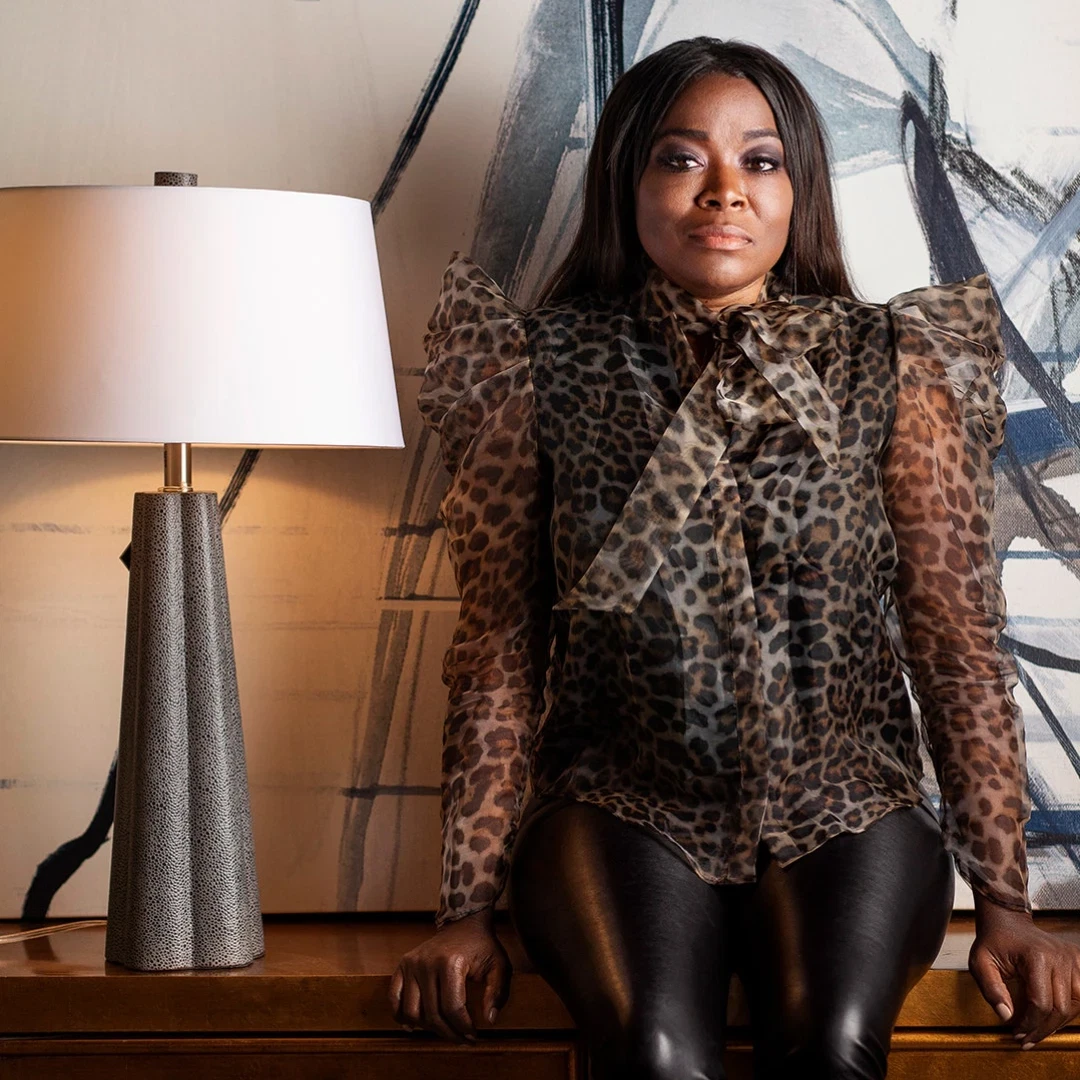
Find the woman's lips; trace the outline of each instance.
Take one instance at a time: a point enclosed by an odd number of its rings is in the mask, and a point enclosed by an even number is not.
[[[689,239],[695,244],[712,250],[731,250],[745,247],[752,243],[751,238],[741,230],[725,227],[708,227],[690,232]]]

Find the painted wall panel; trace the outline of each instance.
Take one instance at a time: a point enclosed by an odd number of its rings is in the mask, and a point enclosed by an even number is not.
[[[861,291],[876,301],[913,286],[989,270],[1009,318],[1009,441],[999,460],[998,540],[1018,657],[1036,810],[1028,834],[1036,905],[1080,907],[1080,716],[1080,435],[1077,307],[1080,146],[1080,14],[1052,0],[1031,0],[1020,23],[1005,0],[761,0],[754,4],[697,0],[394,0],[9,0],[0,7],[0,184],[150,183],[155,169],[196,170],[203,185],[297,189],[377,198],[377,233],[407,447],[405,451],[265,451],[255,463],[226,519],[224,531],[263,901],[266,911],[433,908],[438,884],[438,768],[444,691],[438,673],[456,614],[454,586],[433,514],[444,485],[432,443],[413,409],[423,357],[419,341],[449,252],[467,249],[522,302],[530,299],[570,239],[591,129],[606,88],[621,64],[697,32],[752,41],[777,52],[807,84],[829,125],[845,246]],[[39,862],[90,824],[115,750],[127,581],[118,557],[128,541],[132,492],[159,484],[157,453],[143,449],[0,446],[0,916],[18,915]],[[50,915],[94,915],[105,911],[109,848],[107,840],[54,895]],[[196,452],[198,485],[225,493],[243,459],[240,449]]]

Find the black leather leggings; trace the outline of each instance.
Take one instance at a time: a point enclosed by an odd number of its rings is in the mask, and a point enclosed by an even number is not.
[[[511,915],[531,961],[559,995],[587,1040],[594,1080],[717,1080],[722,1077],[728,982],[733,969],[745,988],[751,1016],[755,1080],[884,1078],[891,1032],[906,994],[931,965],[944,939],[953,902],[952,866],[936,822],[923,806],[893,810],[860,834],[840,834],[783,869],[762,849],[755,884],[711,885],[699,878],[664,839],[647,827],[629,824],[589,803],[562,805],[527,822],[513,846],[510,883]]]

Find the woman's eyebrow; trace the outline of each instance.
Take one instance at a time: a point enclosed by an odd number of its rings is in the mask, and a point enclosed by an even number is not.
[[[709,135],[705,130],[688,128],[670,127],[659,132],[656,136],[656,141],[668,136],[679,136],[704,141],[708,141]]]
[[[709,133],[702,129],[698,129],[675,127],[670,127],[662,130],[656,136],[656,141],[668,136],[679,136],[700,141],[708,141]],[[771,137],[780,138],[778,131],[772,128],[765,127],[745,130],[742,135],[745,142],[756,138]]]

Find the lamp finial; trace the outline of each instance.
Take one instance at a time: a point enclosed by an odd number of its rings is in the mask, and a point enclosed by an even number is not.
[[[198,175],[193,173],[166,171],[159,171],[154,173],[154,186],[198,186]]]

